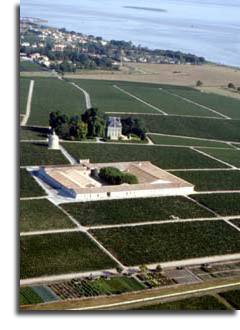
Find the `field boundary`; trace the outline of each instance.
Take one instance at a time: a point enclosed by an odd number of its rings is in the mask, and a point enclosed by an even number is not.
[[[130,93],[121,88],[116,85],[113,85],[113,87],[122,92],[144,104],[151,108],[152,108],[157,111],[161,113],[166,116],[168,115],[164,110],[160,109],[145,101]]]
[[[215,157],[204,152],[193,147],[191,147],[189,148],[203,155],[219,162],[220,163],[221,163],[235,170],[239,169],[238,168],[231,164],[221,160]]]
[[[169,92],[162,88],[159,88],[159,90],[164,92],[168,94],[179,98],[189,103],[196,105],[205,109],[212,112],[217,114],[225,119],[231,120],[232,118],[229,117],[219,112],[218,111],[206,106],[202,105],[198,103],[188,99],[188,98],[183,97],[173,93]]]

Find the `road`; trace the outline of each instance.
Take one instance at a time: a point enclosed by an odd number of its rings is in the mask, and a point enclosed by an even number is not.
[[[164,294],[156,296],[144,298],[130,300],[107,304],[98,305],[85,307],[75,308],[69,309],[72,310],[98,310],[107,308],[111,308],[119,306],[136,304],[137,303],[141,303],[153,301],[159,299],[163,300],[164,299],[168,298],[184,297],[190,295],[195,295],[193,294],[208,292],[214,290],[220,290],[228,288],[235,287],[240,284],[240,282],[235,282],[237,283],[232,283],[220,285],[214,285],[210,287],[183,291],[184,292],[178,292],[166,294],[164,296]]]

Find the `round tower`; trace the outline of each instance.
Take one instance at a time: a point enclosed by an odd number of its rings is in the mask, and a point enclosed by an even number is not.
[[[59,138],[56,134],[54,130],[53,131],[51,135],[49,135],[48,144],[49,149],[59,149]]]

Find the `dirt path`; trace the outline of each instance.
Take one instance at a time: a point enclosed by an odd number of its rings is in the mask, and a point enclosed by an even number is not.
[[[85,97],[86,109],[88,109],[92,108],[91,100],[90,97],[89,93],[86,92],[86,91],[76,84],[72,82],[71,84],[70,82],[70,84],[78,89],[82,92],[83,92],[83,93]]]
[[[150,104],[130,93],[124,90],[116,85],[113,85],[113,87],[122,92],[135,99],[151,108],[152,108],[157,111],[163,114],[164,115],[169,115],[161,109],[156,107],[151,104]]]
[[[231,164],[226,162],[219,159],[204,152],[194,148],[195,147],[190,147],[190,149],[195,151],[207,157],[217,161],[232,168],[233,169],[237,169],[237,167]]]
[[[202,138],[190,136],[180,135],[167,134],[159,133],[153,133],[149,132],[146,134],[151,135],[155,135],[171,137],[183,138],[190,139],[206,141],[215,142],[219,142],[229,144],[229,143],[233,144],[231,143],[236,143],[240,145],[240,142],[234,141],[223,140],[215,139]]]
[[[215,215],[215,217],[221,217],[222,219],[222,220],[235,229],[239,232],[240,232],[240,228],[230,221],[228,217],[222,216],[210,208],[201,203],[194,199],[189,196],[185,196],[186,198],[203,208]]]
[[[225,119],[231,119],[231,118],[217,111],[216,110],[206,106],[200,104],[188,99],[184,97],[182,97],[178,95],[167,91],[161,88],[158,89],[161,90],[161,91],[166,93],[167,94],[174,96],[183,100],[187,102],[195,105],[209,111],[214,113]]]
[[[30,82],[28,96],[26,109],[26,113],[23,118],[22,117],[21,124],[19,125],[23,126],[26,126],[28,120],[31,112],[31,106],[33,93],[34,85],[34,80],[31,80]]]

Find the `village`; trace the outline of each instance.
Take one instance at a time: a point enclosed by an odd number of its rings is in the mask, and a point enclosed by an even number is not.
[[[145,47],[136,46],[129,42],[113,40],[109,41],[98,36],[86,35],[73,31],[68,31],[64,28],[60,29],[44,25],[36,20],[23,17],[20,21],[20,59],[35,62],[49,69],[53,69],[74,72],[79,69],[95,69],[99,68],[119,70],[123,64],[134,63],[171,64],[201,64],[205,63],[205,59],[191,54],[186,54],[179,52],[157,50],[152,51]]]

